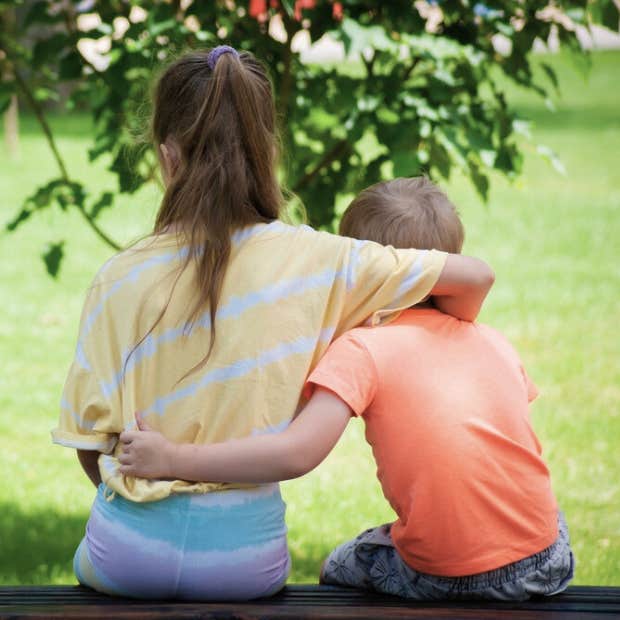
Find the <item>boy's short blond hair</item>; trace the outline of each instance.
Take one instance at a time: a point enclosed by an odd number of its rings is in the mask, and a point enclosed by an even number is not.
[[[455,207],[441,190],[425,176],[413,178],[400,178],[375,184],[362,191],[351,203],[342,217],[339,231],[341,235],[364,240],[369,240],[399,248],[435,249],[453,253],[460,253],[464,239],[464,229]]]

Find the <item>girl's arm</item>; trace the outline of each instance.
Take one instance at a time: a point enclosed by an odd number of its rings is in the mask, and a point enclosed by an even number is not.
[[[449,254],[444,267],[437,282],[431,291],[435,305],[439,310],[462,320],[473,321],[477,316],[484,300],[495,280],[494,272],[484,261],[472,257],[455,254]]]
[[[296,478],[312,470],[327,456],[343,432],[351,415],[351,410],[347,404],[329,390],[317,388],[307,405],[283,432],[272,435],[263,435],[231,440],[223,443],[202,445],[186,444],[174,444],[139,422],[143,430],[123,432],[120,437],[122,452],[119,457],[121,474],[147,478],[170,478],[194,481],[264,483]]]
[[[475,319],[483,301],[494,281],[493,271],[484,261],[466,256],[441,252],[385,247],[373,242],[347,239],[350,246],[347,260],[341,264],[346,273],[347,291],[337,327],[338,335],[369,320],[373,326],[393,311],[413,306],[419,303],[430,295],[435,298],[436,305],[440,310],[457,318],[471,321]]]

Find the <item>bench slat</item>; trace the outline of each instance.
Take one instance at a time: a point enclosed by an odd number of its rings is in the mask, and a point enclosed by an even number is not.
[[[540,598],[518,603],[482,601],[419,603],[388,596],[337,587],[293,584],[272,598],[242,603],[204,603],[176,601],[142,601],[109,597],[79,586],[0,586],[0,618],[104,618],[140,620],[166,618],[237,619],[244,620],[320,618],[330,619],[395,618],[438,618],[444,620],[478,618],[482,620],[500,617],[510,620],[540,620],[552,618],[556,620],[601,620],[603,616],[620,618],[620,588],[575,586],[560,595],[549,598]]]

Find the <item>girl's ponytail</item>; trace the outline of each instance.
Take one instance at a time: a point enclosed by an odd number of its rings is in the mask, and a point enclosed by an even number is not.
[[[225,273],[231,251],[231,234],[237,229],[253,224],[277,219],[284,201],[276,173],[277,143],[275,112],[271,84],[262,65],[249,53],[220,53],[210,69],[208,51],[190,53],[173,63],[161,76],[155,89],[152,133],[156,148],[162,143],[178,155],[178,161],[170,178],[155,222],[155,234],[173,229],[190,250],[185,266],[192,260],[195,264],[197,296],[188,316],[188,325],[193,324],[208,305],[210,316],[211,341],[206,357],[197,367],[204,365],[215,344],[215,319]]]

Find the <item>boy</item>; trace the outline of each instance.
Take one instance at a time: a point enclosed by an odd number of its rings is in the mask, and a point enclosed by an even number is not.
[[[352,414],[365,418],[366,436],[373,449],[384,494],[399,517],[395,523],[368,530],[330,553],[323,567],[321,582],[370,589],[418,600],[478,597],[519,601],[536,594],[552,595],[566,588],[574,572],[565,518],[559,513],[537,439],[528,420],[528,403],[538,395],[511,346],[499,333],[483,325],[460,321],[436,310],[431,299],[403,312],[385,326],[355,328],[335,341],[307,379],[308,404],[285,431],[277,435],[248,438],[207,446],[173,445],[155,432],[132,431],[121,434],[123,473],[148,477],[171,477],[198,480],[261,482],[287,479],[304,474],[318,464],[334,445]],[[437,249],[459,254],[463,241],[463,229],[455,209],[444,194],[425,177],[380,183],[363,191],[348,208],[339,227],[343,235],[402,248]]]

